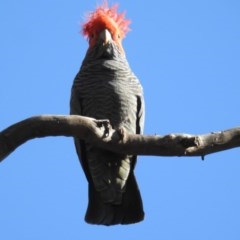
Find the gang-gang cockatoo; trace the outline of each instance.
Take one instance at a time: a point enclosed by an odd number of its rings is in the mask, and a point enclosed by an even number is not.
[[[71,114],[85,116],[97,119],[108,119],[115,130],[124,127],[130,133],[142,134],[144,119],[144,106],[143,91],[139,81],[132,71],[129,65],[122,45],[122,41],[129,29],[128,26],[130,21],[125,19],[125,14],[117,12],[117,5],[109,6],[106,1],[102,5],[97,7],[95,11],[89,13],[86,21],[82,27],[82,33],[88,39],[89,47],[87,51],[81,67],[74,80],[72,88],[70,105],[71,109]],[[136,164],[136,156],[116,153],[96,147],[90,143],[75,138],[75,144],[78,156],[88,182],[89,188],[89,201],[85,219],[87,223],[107,225],[136,223],[144,219],[144,215],[141,197],[134,174],[134,168]]]

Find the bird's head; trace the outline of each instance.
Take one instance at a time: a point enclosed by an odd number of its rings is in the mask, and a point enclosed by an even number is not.
[[[130,20],[125,19],[125,13],[118,13],[117,11],[118,5],[114,5],[109,7],[106,0],[101,6],[97,7],[95,11],[89,13],[86,21],[83,25],[82,30],[83,35],[88,38],[89,44],[89,49],[93,48],[94,46],[98,45],[105,46],[113,41],[120,51],[120,52],[124,54],[124,51],[122,45],[122,40],[126,34],[129,30],[129,26]]]

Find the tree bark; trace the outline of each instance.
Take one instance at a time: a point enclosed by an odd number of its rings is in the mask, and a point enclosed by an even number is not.
[[[130,134],[124,129],[112,129],[109,120],[98,120],[91,118],[74,115],[41,115],[28,118],[13,125],[0,132],[0,162],[4,159],[18,147],[22,144],[31,139],[52,136],[56,136],[77,137],[87,142],[90,142],[96,146],[116,152],[128,154],[141,155],[168,156],[201,156],[203,160],[205,155],[212,153],[229,149],[240,146],[240,127],[233,128],[228,130],[199,135],[185,134],[171,134],[163,136],[157,135],[144,135]]]

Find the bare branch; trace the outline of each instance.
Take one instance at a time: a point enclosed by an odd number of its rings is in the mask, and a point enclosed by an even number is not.
[[[129,134],[125,129],[121,129],[113,130],[108,120],[100,120],[74,115],[42,115],[29,118],[15,124],[0,132],[0,162],[4,159],[20,145],[31,139],[52,136],[56,136],[77,137],[105,149],[116,152],[129,154],[142,155],[169,156],[202,156],[202,158],[206,155],[212,153],[229,149],[240,146],[240,127],[234,128],[228,130],[201,135],[183,134],[171,134],[164,136],[154,135],[156,136]]]

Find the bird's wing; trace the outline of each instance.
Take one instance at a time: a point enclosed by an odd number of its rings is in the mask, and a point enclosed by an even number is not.
[[[141,86],[140,85],[138,86],[139,92],[137,96],[137,104],[136,121],[136,134],[143,134],[144,125],[145,119],[145,105],[143,91]],[[134,170],[136,164],[137,158],[137,156],[133,156],[132,159],[132,164]]]
[[[74,141],[76,150],[78,157],[83,169],[86,176],[87,180],[89,180],[90,174],[87,166],[86,155],[86,149],[84,141],[81,140],[77,138],[74,138]],[[70,114],[73,115],[82,115],[81,106],[81,100],[77,91],[75,88],[72,88],[70,102]]]
[[[136,128],[137,126],[136,133],[139,134],[143,134],[143,131],[145,119],[145,104],[144,100],[143,93],[137,97],[137,119]]]

